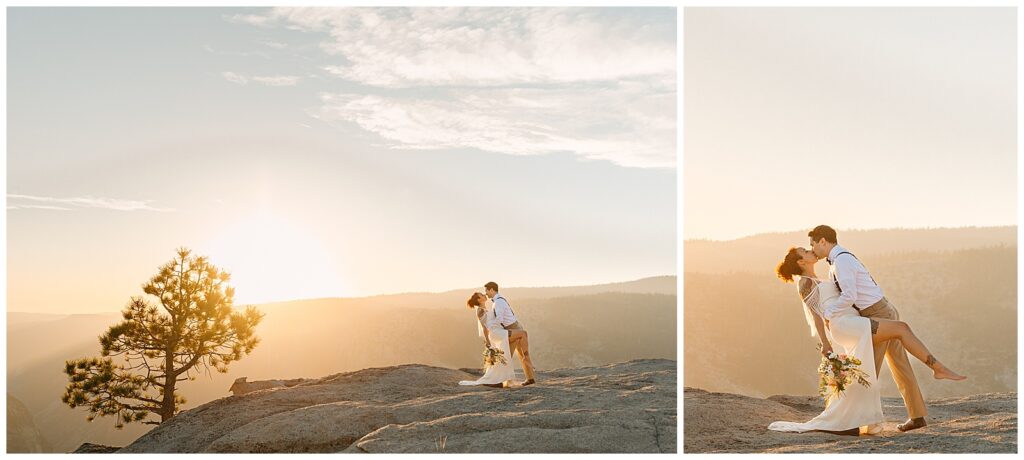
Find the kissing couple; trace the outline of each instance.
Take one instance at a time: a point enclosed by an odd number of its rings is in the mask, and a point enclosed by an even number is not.
[[[484,287],[484,293],[474,292],[467,302],[468,307],[474,311],[477,317],[478,335],[484,339],[485,351],[497,350],[502,353],[488,363],[484,375],[475,381],[460,381],[459,385],[480,385],[496,388],[516,386],[514,382],[515,375],[511,360],[512,353],[518,351],[526,379],[518,386],[526,386],[536,383],[534,370],[530,357],[527,331],[520,324],[507,299],[498,293],[499,285],[491,280]]]
[[[884,421],[877,379],[883,357],[887,360],[908,412],[909,419],[896,427],[903,432],[926,426],[927,408],[908,358],[907,352],[931,368],[935,379],[963,380],[967,378],[952,371],[935,358],[906,322],[901,321],[895,308],[884,296],[882,290],[856,256],[838,244],[836,230],[821,224],[808,233],[811,249],[792,247],[775,271],[784,282],[791,282],[797,277],[797,288],[812,335],[819,336],[823,357],[856,358],[864,368],[864,384],[851,384],[841,392],[834,392],[826,401],[826,408],[821,414],[807,422],[775,421],[768,426],[769,430],[789,432],[823,431],[843,435],[875,434],[881,432],[880,422]],[[822,280],[815,275],[814,265],[823,258],[829,265],[829,280]]]

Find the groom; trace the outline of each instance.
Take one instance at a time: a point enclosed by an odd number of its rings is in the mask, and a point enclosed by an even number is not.
[[[851,253],[837,243],[836,231],[829,226],[819,225],[808,233],[813,251],[818,260],[825,259],[830,266],[830,276],[840,292],[838,300],[826,306],[826,310],[835,310],[852,307],[856,309],[862,317],[898,320],[899,316],[897,310],[884,296],[881,289],[868,272],[865,266]],[[927,409],[906,352],[900,340],[891,340],[874,345],[874,358],[877,376],[880,371],[883,354],[887,360],[894,379],[902,396],[910,419],[896,427],[903,432],[926,426]]]
[[[530,357],[527,331],[520,325],[508,301],[498,293],[498,284],[492,281],[485,285],[485,293],[494,303],[494,310],[498,319],[509,334],[509,344],[512,355],[518,350],[526,379],[522,385],[526,386],[536,383],[533,365]]]

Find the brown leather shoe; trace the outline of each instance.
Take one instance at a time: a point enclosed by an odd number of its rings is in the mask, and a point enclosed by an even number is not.
[[[910,419],[905,422],[901,424],[897,425],[897,429],[902,432],[905,432],[927,426],[927,424],[924,417]]]
[[[522,383],[522,387],[523,386],[531,385],[536,383],[534,379],[528,379]]]

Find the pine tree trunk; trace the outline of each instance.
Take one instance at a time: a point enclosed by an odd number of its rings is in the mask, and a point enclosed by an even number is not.
[[[175,388],[177,377],[173,371],[173,353],[168,353],[165,362],[165,373],[164,390],[160,414],[162,423],[174,416]]]

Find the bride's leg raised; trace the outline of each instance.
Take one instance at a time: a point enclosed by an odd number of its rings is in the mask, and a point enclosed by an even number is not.
[[[938,361],[930,352],[924,344],[913,332],[908,324],[902,321],[873,318],[869,318],[878,324],[877,328],[873,328],[874,332],[872,336],[873,343],[878,343],[893,339],[900,340],[904,347],[909,353],[932,369],[936,379],[963,380],[967,378],[954,372]]]

